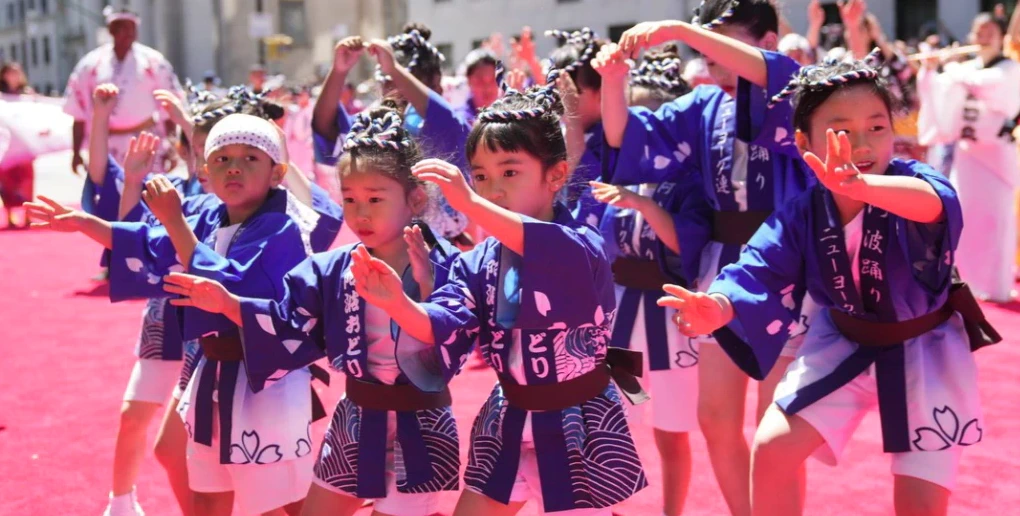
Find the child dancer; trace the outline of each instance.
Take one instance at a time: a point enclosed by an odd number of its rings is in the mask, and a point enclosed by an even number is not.
[[[178,195],[166,178],[159,176],[147,183],[144,199],[163,227],[124,223],[111,225],[94,216],[65,208],[47,199],[31,208],[45,227],[82,232],[111,250],[111,286],[120,284],[121,294],[146,293],[160,286],[161,276],[172,270],[183,270],[220,281],[237,294],[271,297],[281,290],[283,275],[311,251],[299,227],[306,223],[288,214],[288,195],[277,187],[284,177],[281,134],[271,122],[250,115],[236,114],[223,119],[210,131],[206,151],[209,185],[224,204],[185,220]],[[256,395],[245,381],[237,327],[223,317],[186,309],[183,314],[183,339],[198,338],[204,352],[178,407],[189,433],[187,464],[191,489],[195,492],[195,510],[198,515],[229,514],[235,500],[245,513],[278,514],[296,512],[310,485],[312,460],[308,431],[312,415],[308,369],[293,372]]]
[[[697,277],[697,253],[681,252],[687,248],[702,249],[709,235],[701,229],[707,225],[710,211],[701,192],[700,176],[684,169],[658,184],[644,184],[630,188],[592,182],[594,199],[607,204],[599,228],[605,239],[616,285],[618,312],[613,328],[611,346],[641,351],[648,358],[642,383],[653,393],[651,402],[634,408],[628,415],[634,420],[644,420],[652,426],[662,465],[663,512],[670,516],[682,514],[691,474],[691,455],[687,432],[697,429],[697,417],[698,353],[696,341],[674,332],[670,322],[674,311],[656,306],[662,284],[682,282]],[[639,67],[630,73],[629,103],[653,110],[690,90],[680,76],[681,64],[675,48],[663,52],[646,54]],[[651,405],[651,417],[646,420],[645,409]],[[677,404],[677,398],[691,401]]]
[[[424,390],[437,391],[459,370],[477,338],[487,362],[496,370],[499,380],[476,419],[463,491],[455,515],[515,514],[529,498],[537,500],[544,512],[575,511],[568,514],[610,514],[610,508],[647,485],[626,421],[620,395],[610,381],[606,361],[609,333],[615,309],[610,267],[597,231],[571,217],[565,206],[554,201],[569,176],[565,145],[559,125],[559,102],[550,86],[524,92],[510,91],[481,114],[467,142],[467,152],[477,193],[472,191],[456,166],[437,160],[425,160],[413,168],[416,178],[438,184],[451,204],[493,236],[452,262],[449,283],[436,290],[426,303],[418,304],[400,291],[398,277],[382,260],[355,254],[355,286],[366,301],[387,310],[404,331],[397,345],[398,362],[410,381]]]
[[[619,52],[605,51],[618,61],[642,49],[679,39],[704,54],[717,87],[701,87],[654,112],[638,108],[626,109],[626,97],[618,78],[616,91],[603,89],[603,124],[608,145],[619,148],[612,181],[620,185],[663,181],[679,163],[700,173],[705,194],[712,208],[711,223],[702,230],[711,234],[705,249],[683,249],[701,258],[696,287],[704,291],[721,267],[736,260],[742,246],[774,209],[806,189],[814,178],[800,160],[793,144],[788,102],[769,110],[764,107],[769,98],[780,91],[800,65],[775,52],[779,19],[771,0],[708,0],[702,3],[694,24],[679,21],[645,22],[627,31],[621,39]],[[750,451],[742,430],[747,380],[716,344],[720,340],[741,338],[725,329],[701,339],[699,366],[709,373],[699,375],[698,417],[718,484],[732,514],[743,516],[750,513],[749,494]],[[778,372],[759,384],[757,415],[762,415],[782,374]],[[792,361],[801,332],[797,332],[781,360]],[[792,292],[793,305],[799,305],[804,293]]]
[[[347,375],[346,396],[337,406],[315,468],[315,478],[302,512],[307,515],[351,515],[361,507],[364,498],[377,498],[373,507],[377,514],[426,515],[437,511],[438,491],[458,488],[459,448],[449,390],[428,394],[414,388],[400,371],[393,350],[401,328],[391,326],[388,316],[377,306],[361,301],[355,289],[353,253],[368,253],[402,272],[402,290],[414,298],[423,299],[443,283],[456,250],[444,241],[434,241],[425,226],[425,239],[421,227],[410,228],[413,218],[421,215],[428,206],[428,195],[409,170],[420,157],[418,147],[402,127],[402,119],[391,108],[377,108],[358,117],[348,137],[339,165],[346,212],[364,246],[354,244],[306,259],[285,277],[285,294],[281,302],[235,297],[216,282],[177,273],[168,278],[167,291],[185,296],[183,304],[226,315],[243,329],[247,377],[257,391],[288,370],[299,369],[327,354],[335,369]],[[431,251],[424,243],[433,240]]]
[[[405,33],[388,39],[366,42],[357,36],[347,38],[338,43],[335,51],[333,69],[325,81],[322,94],[316,103],[313,124],[317,158],[322,163],[333,165],[343,151],[342,138],[350,129],[350,118],[344,107],[337,102],[348,72],[356,65],[361,54],[366,50],[377,60],[377,79],[382,83],[385,95],[408,104],[403,117],[405,127],[418,142],[426,156],[453,160],[460,165],[464,164],[464,142],[470,127],[456,110],[443,99],[441,85],[441,65],[445,58],[428,40],[431,33],[425,26],[411,24],[406,27]],[[465,248],[472,246],[474,242],[465,231],[469,221],[441,200],[439,211],[427,221],[438,233]]]
[[[727,325],[747,335],[749,344],[720,341],[735,363],[751,374],[771,369],[796,323],[788,308],[790,284],[805,288],[822,309],[777,390],[776,397],[759,426],[754,443],[752,489],[755,514],[793,515],[803,512],[795,474],[811,453],[833,465],[866,412],[877,406],[881,417],[884,451],[891,454],[896,514],[945,514],[963,447],[980,442],[983,430],[977,390],[976,367],[970,350],[985,344],[980,330],[989,330],[973,297],[966,289],[950,288],[955,249],[963,226],[960,202],[948,181],[924,163],[890,160],[894,147],[890,92],[871,64],[859,61],[827,64],[802,70],[782,95],[793,94],[797,146],[821,183],[786,205],[756,233],[737,263],[726,266],[706,293],[695,293],[670,285],[661,303],[678,309],[677,323],[684,334],[702,333]]]

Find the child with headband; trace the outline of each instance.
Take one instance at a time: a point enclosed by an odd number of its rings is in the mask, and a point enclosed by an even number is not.
[[[449,281],[421,304],[400,292],[398,277],[383,261],[361,254],[355,256],[355,283],[364,300],[386,310],[404,331],[396,345],[398,363],[411,382],[427,391],[439,391],[460,368],[477,340],[499,381],[474,421],[465,484],[455,515],[508,515],[517,513],[527,500],[537,500],[543,512],[609,515],[612,507],[647,485],[625,418],[622,397],[610,380],[610,363],[617,364],[615,352],[607,354],[610,329],[615,312],[611,273],[598,232],[573,218],[563,204],[555,201],[570,175],[559,117],[560,102],[550,84],[524,92],[511,90],[480,114],[466,145],[475,188],[474,192],[456,166],[437,160],[424,160],[412,169],[416,178],[439,185],[451,204],[492,236],[471,251],[461,254],[451,265]],[[639,369],[640,358],[615,350]],[[616,367],[612,371],[636,384]]]
[[[415,299],[424,299],[443,284],[457,250],[444,241],[437,241],[426,227],[412,224],[428,208],[429,198],[421,182],[411,176],[411,166],[420,159],[419,150],[394,109],[380,106],[358,116],[347,138],[339,166],[346,219],[363,241],[310,257],[286,275],[282,301],[234,296],[215,281],[184,274],[172,274],[166,290],[186,296],[185,303],[210,312],[224,314],[240,327],[243,334],[245,369],[250,383],[258,392],[289,371],[300,369],[324,356],[347,377],[346,395],[336,408],[315,467],[315,478],[302,512],[307,515],[353,515],[366,499],[375,499],[374,510],[382,514],[425,516],[436,512],[439,491],[459,488],[459,448],[449,389],[427,394],[410,385],[395,359],[394,348],[401,332],[381,308],[358,297],[354,254],[370,255],[403,272],[399,288]]]
[[[733,361],[747,373],[758,377],[773,368],[797,321],[789,309],[791,291],[805,288],[821,308],[756,432],[752,463],[752,502],[755,514],[795,515],[804,512],[796,474],[810,454],[834,465],[866,413],[877,407],[881,418],[883,450],[891,454],[896,514],[946,514],[963,448],[980,442],[983,432],[973,349],[998,340],[968,289],[952,280],[955,250],[963,225],[960,203],[948,180],[923,163],[893,159],[892,96],[871,61],[831,62],[802,70],[773,102],[792,96],[796,146],[821,183],[789,202],[756,232],[737,263],[726,266],[706,293],[695,293],[674,285],[659,303],[676,308],[678,329],[689,336],[728,326],[748,336],[748,344],[720,342]]]
[[[767,109],[766,102],[787,84],[800,65],[775,52],[780,21],[772,0],[707,0],[701,3],[693,23],[678,21],[644,22],[625,32],[618,44],[604,48],[598,60],[603,72],[603,125],[608,145],[620,151],[606,154],[615,160],[612,182],[618,184],[657,183],[685,168],[699,176],[712,211],[708,223],[699,228],[708,245],[682,250],[700,259],[694,287],[703,292],[721,268],[735,261],[749,238],[773,211],[806,189],[814,177],[802,163],[793,143],[789,102]],[[699,393],[686,393],[677,403],[697,404],[699,424],[706,442],[716,478],[731,513],[740,516],[750,515],[749,489],[750,451],[743,429],[747,379],[728,359],[720,346],[723,340],[740,342],[744,337],[725,328],[712,335],[699,336]],[[703,54],[716,86],[701,87],[654,112],[641,108],[626,109],[626,67],[619,66],[628,55],[672,41],[682,41]],[[759,380],[757,414],[760,419],[771,399],[774,387],[781,377],[782,366],[770,377],[754,376]],[[780,361],[792,362],[804,328],[795,332]],[[804,293],[793,291],[791,308],[799,308]]]

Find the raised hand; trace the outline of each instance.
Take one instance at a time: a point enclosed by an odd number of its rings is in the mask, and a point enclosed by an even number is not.
[[[472,202],[473,192],[458,167],[440,159],[424,159],[413,166],[411,172],[417,179],[436,184],[440,189],[450,206],[456,210],[463,212]]]
[[[368,46],[368,51],[378,63],[383,73],[387,75],[392,75],[397,65],[395,60],[393,47],[386,40],[376,39],[371,42]]]
[[[148,132],[143,132],[137,137],[132,137],[129,143],[128,150],[125,156],[124,165],[125,182],[131,182],[140,183],[153,168],[154,161],[160,144],[160,138]]]
[[[84,214],[76,210],[66,207],[47,197],[39,195],[39,201],[25,202],[24,206],[29,216],[37,222],[31,222],[31,227],[35,227],[63,232],[75,232],[81,229],[81,218]]]
[[[187,122],[188,116],[182,103],[179,97],[171,91],[161,89],[153,91],[153,96],[157,103],[160,107],[174,123],[180,127],[184,127]]]
[[[678,39],[676,29],[682,22],[667,20],[668,21],[644,22],[640,23],[625,32],[620,38],[619,47],[626,56],[635,57],[642,50],[660,45]]]
[[[410,265],[413,277],[419,286],[421,294],[421,299],[425,300],[431,294],[434,287],[434,278],[432,266],[429,257],[429,248],[419,227],[414,225],[413,227],[405,227],[403,237],[408,246],[408,253],[410,260]]]
[[[630,70],[630,65],[627,63],[625,54],[619,45],[610,43],[603,46],[591,63],[592,67],[602,76],[603,80],[615,78],[626,77]]]
[[[807,10],[809,25],[811,27],[820,28],[824,25],[825,17],[824,9],[819,0],[811,0],[808,6],[808,12]]]
[[[833,129],[828,129],[826,134],[827,140],[826,156],[824,160],[812,152],[805,152],[803,156],[804,160],[815,173],[817,178],[826,188],[835,193],[859,200],[866,185],[863,175],[853,161],[852,153],[852,146],[845,132],[835,133]]]
[[[365,48],[364,42],[360,36],[350,36],[339,41],[336,45],[334,50],[333,65],[333,70],[338,73],[347,74],[357,63]]]
[[[182,201],[179,193],[170,182],[166,176],[159,175],[146,182],[142,195],[149,209],[157,218],[160,222],[166,226],[176,217],[180,217],[182,213]]]
[[[352,253],[351,271],[354,278],[356,291],[366,302],[384,310],[388,310],[407,295],[403,291],[401,278],[390,266],[381,260],[372,257],[364,246],[358,246]]]
[[[594,181],[590,181],[593,196],[597,201],[624,209],[629,209],[640,210],[642,204],[647,198],[636,193],[622,186],[612,185]]]
[[[728,323],[725,316],[725,310],[716,299],[705,293],[692,292],[677,285],[664,285],[663,290],[670,295],[663,297],[656,301],[659,306],[674,308],[678,312],[673,316],[673,320],[681,334],[690,337],[709,334]]]
[[[521,34],[520,38],[511,40],[511,47],[513,56],[523,62],[529,62],[537,57],[535,47],[533,40],[533,33],[531,27],[524,27]]]
[[[75,152],[72,157],[71,170],[76,175],[81,175],[80,168],[86,168],[87,170],[87,165],[79,152]]]
[[[105,118],[109,117],[116,106],[119,95],[119,90],[117,86],[107,83],[97,85],[93,93],[93,104],[94,116]]]
[[[867,5],[865,0],[839,0],[838,7],[841,18],[845,27],[855,29],[861,26],[861,24],[867,11]]]
[[[526,72],[521,69],[514,69],[506,73],[505,78],[506,84],[508,88],[520,91],[524,90],[527,78]]]
[[[223,285],[216,281],[188,274],[174,272],[164,277],[164,292],[183,296],[179,299],[171,299],[170,304],[176,306],[185,306],[194,307],[210,313],[226,313],[230,305],[238,303],[236,299]]]

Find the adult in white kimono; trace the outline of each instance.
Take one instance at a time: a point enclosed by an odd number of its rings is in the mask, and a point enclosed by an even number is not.
[[[977,58],[963,63],[947,63],[939,74],[930,62],[918,75],[918,87],[921,104],[919,122],[921,143],[927,145],[955,143],[954,161],[950,173],[950,179],[958,194],[970,230],[964,232],[959,243],[957,261],[962,275],[979,297],[1003,303],[1010,299],[1014,276],[1015,247],[1017,240],[1017,221],[1014,215],[1014,205],[1020,178],[1016,148],[1006,124],[1020,113],[1020,64],[1003,56],[1003,27],[990,15],[983,13],[975,17],[969,37],[972,43],[982,45]]]

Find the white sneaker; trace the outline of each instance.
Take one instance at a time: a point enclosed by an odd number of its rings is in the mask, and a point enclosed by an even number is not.
[[[102,516],[144,516],[145,513],[137,502],[135,490],[130,493],[114,497],[111,492],[109,503]]]

